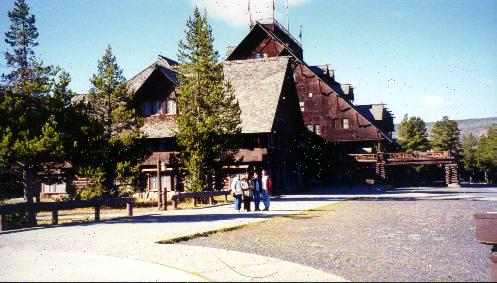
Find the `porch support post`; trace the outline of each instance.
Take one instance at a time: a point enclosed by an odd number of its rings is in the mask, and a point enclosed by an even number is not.
[[[160,159],[158,159],[157,162],[157,180],[156,185],[157,183],[158,202],[158,209],[161,210],[163,209],[163,199],[161,182],[160,169]]]

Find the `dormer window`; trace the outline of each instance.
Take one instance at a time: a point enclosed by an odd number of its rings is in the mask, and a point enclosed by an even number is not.
[[[166,105],[166,114],[171,115],[177,114],[177,108],[176,101],[172,99],[168,99]]]
[[[145,117],[157,114],[161,114],[162,112],[162,101],[160,100],[154,100],[152,101],[147,101],[143,102],[141,106],[142,112]]]
[[[263,58],[267,58],[268,56],[266,52],[258,52],[255,54],[255,58],[258,59]]]
[[[151,114],[151,102],[149,101],[142,103],[142,112],[144,116],[150,116]]]

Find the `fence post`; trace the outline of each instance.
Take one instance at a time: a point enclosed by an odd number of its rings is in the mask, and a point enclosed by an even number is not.
[[[58,210],[52,210],[52,225],[57,225],[58,223]]]
[[[6,219],[4,214],[0,214],[0,231],[2,231],[6,230]]]
[[[126,205],[128,213],[128,216],[133,216],[133,204],[130,202],[129,201]]]
[[[96,222],[100,221],[100,206],[95,206],[95,222]]]

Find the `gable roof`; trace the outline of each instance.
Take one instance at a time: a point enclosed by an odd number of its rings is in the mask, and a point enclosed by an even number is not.
[[[136,75],[127,82],[128,86],[128,93],[133,94],[137,92],[150,76],[154,71],[158,70],[162,72],[168,79],[176,85],[178,84],[177,74],[174,70],[174,66],[176,66],[177,62],[164,56],[159,55],[159,59],[148,67],[143,70]]]
[[[271,133],[275,118],[289,63],[290,57],[274,57],[272,58],[254,59],[222,62],[225,79],[229,81],[233,87],[234,93],[241,109],[241,123],[240,127],[242,133]],[[141,129],[142,134],[150,138],[162,138],[173,137],[177,128],[174,117],[162,115],[154,115],[145,119],[144,125]],[[146,73],[149,77],[153,72],[145,72],[148,68],[139,74],[140,78],[143,82],[147,80]]]
[[[272,57],[274,58],[255,59],[231,61],[223,62],[225,79],[230,81],[232,85],[241,109],[241,125],[242,133],[267,133],[271,132],[285,77],[289,61],[289,57]]]
[[[345,90],[350,90],[350,87],[345,87],[348,89],[343,89],[341,84],[333,80],[334,83],[330,83],[325,80],[321,77],[319,73],[316,73],[316,69],[311,66],[307,65],[300,56],[299,56],[291,49],[286,45],[284,40],[277,35],[266,27],[261,23],[257,21],[250,31],[238,45],[232,51],[226,60],[230,60],[231,56],[239,49],[242,48],[244,42],[247,41],[256,28],[259,28],[266,32],[269,36],[280,43],[287,52],[292,59],[298,62],[303,66],[310,72],[316,76],[320,81],[327,85],[338,98],[342,100],[361,117],[369,123],[373,127],[377,129],[383,136],[388,141],[393,143],[394,141],[383,129],[377,126],[374,120],[369,119],[360,112],[352,102],[345,98],[346,97]],[[344,86],[347,84],[343,84]]]

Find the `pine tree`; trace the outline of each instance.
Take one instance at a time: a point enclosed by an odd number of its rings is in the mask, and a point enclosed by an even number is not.
[[[235,153],[234,136],[241,131],[239,127],[241,121],[240,117],[241,111],[230,84],[224,81],[222,65],[218,61],[219,57],[218,53],[214,51],[212,31],[208,23],[206,12],[203,16],[196,6],[193,16],[188,19],[186,24],[187,28],[185,41],[181,40],[179,44],[179,92],[178,105],[180,114],[177,120],[178,130],[176,134],[177,142],[181,149],[180,158],[183,165],[188,173],[188,191],[198,191],[210,186],[208,180],[213,173],[216,164],[221,164],[233,158]]]
[[[89,166],[82,170],[95,184],[94,190],[103,190],[96,195],[114,195],[125,189],[135,189],[138,181],[139,167],[146,154],[141,140],[140,129],[143,124],[143,120],[134,108],[127,89],[126,81],[118,64],[110,46],[108,46],[102,59],[98,61],[98,73],[91,78],[92,87],[88,95],[88,104],[87,113],[97,121],[101,129],[101,133],[93,137],[99,146],[94,155],[98,156],[99,162],[94,166]]]
[[[24,196],[27,202],[32,202],[37,190],[39,193],[39,184],[43,176],[38,173],[47,170],[46,166],[62,160],[64,153],[60,133],[56,130],[58,123],[54,115],[50,112],[49,99],[53,85],[51,78],[58,72],[50,67],[45,67],[42,62],[37,60],[33,47],[37,46],[38,33],[35,24],[35,16],[29,13],[29,8],[24,0],[16,0],[13,10],[8,13],[11,24],[9,30],[5,33],[8,49],[5,53],[6,62],[10,72],[2,75],[2,94],[0,98],[0,137],[0,179],[9,180],[9,185],[21,187],[24,191]]]
[[[476,155],[478,140],[471,132],[469,135],[464,135],[461,140],[461,161],[463,165],[465,170],[470,172],[472,176],[477,167],[476,156]]]
[[[495,124],[490,126],[488,130],[486,135],[481,136],[479,141],[477,145],[476,154],[477,165],[479,169],[485,174],[485,180],[488,184],[490,178],[497,178],[496,174],[497,170],[497,125]],[[491,176],[488,176],[489,172],[491,173]]]
[[[38,45],[37,39],[39,35],[35,23],[35,15],[30,14],[28,5],[22,0],[16,0],[13,9],[7,13],[11,23],[9,31],[5,33],[5,42],[11,47],[5,54],[5,59],[8,67],[11,68],[11,72],[2,76],[5,85],[7,85],[11,91],[18,94],[31,95],[43,94],[47,92],[48,81],[51,68],[43,66],[42,62],[37,60],[35,53],[33,48]]]
[[[417,151],[423,151],[428,149],[428,143],[425,122],[421,118],[417,117],[410,117],[410,119],[406,113],[399,127],[398,132],[397,142],[402,148],[408,152]]]
[[[444,116],[442,120],[435,122],[432,128],[430,135],[431,138],[430,143],[432,149],[436,151],[449,151],[453,153],[453,154],[457,154],[460,148],[460,144],[459,137],[460,131],[457,122],[453,120],[449,120],[448,116]]]

